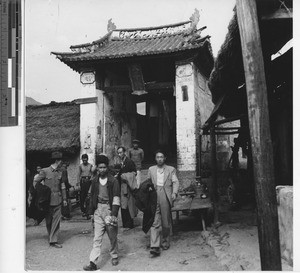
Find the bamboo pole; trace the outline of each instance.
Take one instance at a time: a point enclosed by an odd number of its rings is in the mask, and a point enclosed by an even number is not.
[[[258,218],[258,228],[261,265],[261,270],[282,270],[279,237],[278,217],[277,208],[274,173],[273,152],[270,131],[266,81],[261,44],[260,33],[258,24],[256,0],[237,0],[236,9],[241,40],[243,60],[245,73],[249,124],[252,152],[254,177]]]

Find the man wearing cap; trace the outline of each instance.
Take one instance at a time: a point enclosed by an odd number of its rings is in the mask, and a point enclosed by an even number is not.
[[[79,165],[77,186],[81,185],[80,186],[80,206],[82,213],[83,217],[87,216],[87,218],[89,218],[86,212],[85,202],[88,194],[91,183],[92,170],[92,166],[93,165],[88,162],[88,155],[84,153],[81,157],[83,163]]]
[[[117,218],[120,205],[120,186],[118,180],[110,174],[108,172],[108,165],[109,161],[107,157],[103,155],[97,155],[96,160],[97,174],[93,177],[90,192],[91,195],[89,209],[88,211],[89,215],[93,215],[94,225],[94,235],[93,248],[89,256],[90,263],[82,268],[86,271],[93,271],[97,270],[97,266],[101,253],[101,246],[104,233],[107,232],[111,245],[110,252],[112,265],[115,266],[118,264],[118,243],[117,239],[118,227],[118,220]]]
[[[58,235],[60,226],[61,214],[61,202],[65,206],[67,206],[66,190],[66,186],[62,181],[62,173],[60,167],[62,163],[62,158],[63,156],[61,152],[53,152],[51,156],[53,163],[48,167],[41,170],[37,177],[35,177],[35,182],[40,184],[43,180],[44,185],[50,188],[51,192],[50,201],[50,208],[45,217],[46,223],[46,227],[48,232],[49,238],[49,242],[51,247],[62,248],[62,245],[58,243]]]
[[[144,159],[144,150],[139,147],[140,141],[136,139],[135,139],[131,142],[133,143],[133,147],[129,149],[129,157],[134,163],[136,167],[137,172],[137,176],[136,176],[138,187],[140,186],[141,180],[141,176],[142,162]]]

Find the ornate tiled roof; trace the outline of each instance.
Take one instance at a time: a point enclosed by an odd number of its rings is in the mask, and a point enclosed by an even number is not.
[[[206,47],[210,58],[212,58],[212,54],[209,40],[210,36],[201,37],[201,31],[207,27],[195,28],[200,18],[194,14],[191,18],[191,20],[175,24],[156,27],[133,29],[114,29],[115,25],[104,37],[91,43],[71,46],[71,52],[51,52],[55,55],[62,61],[72,67],[73,62],[77,63],[81,61],[101,60],[125,58],[131,57],[163,54],[167,54]]]

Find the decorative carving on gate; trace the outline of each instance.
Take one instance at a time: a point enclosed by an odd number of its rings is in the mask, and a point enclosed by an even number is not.
[[[89,133],[87,133],[84,141],[83,148],[86,152],[87,153],[92,153],[91,144],[91,134]]]

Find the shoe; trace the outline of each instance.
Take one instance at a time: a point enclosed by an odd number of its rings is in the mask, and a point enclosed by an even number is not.
[[[163,246],[162,247],[163,250],[168,250],[170,246],[166,245],[165,245]]]
[[[82,213],[82,217],[86,217],[88,215],[86,213]]]
[[[88,271],[96,271],[97,269],[96,263],[95,265],[93,262],[90,262],[90,264],[83,267],[83,270]]]
[[[153,258],[158,257],[160,255],[160,251],[158,247],[153,247],[155,248],[151,248],[150,251],[150,257]]]
[[[91,216],[90,215],[86,215],[87,220],[90,220],[91,218]]]
[[[56,248],[62,248],[62,245],[57,243],[50,243],[50,246]]]
[[[130,230],[132,228],[123,228],[124,233],[125,232]]]
[[[111,261],[111,262],[113,266],[117,266],[119,263],[118,258],[113,258]]]

